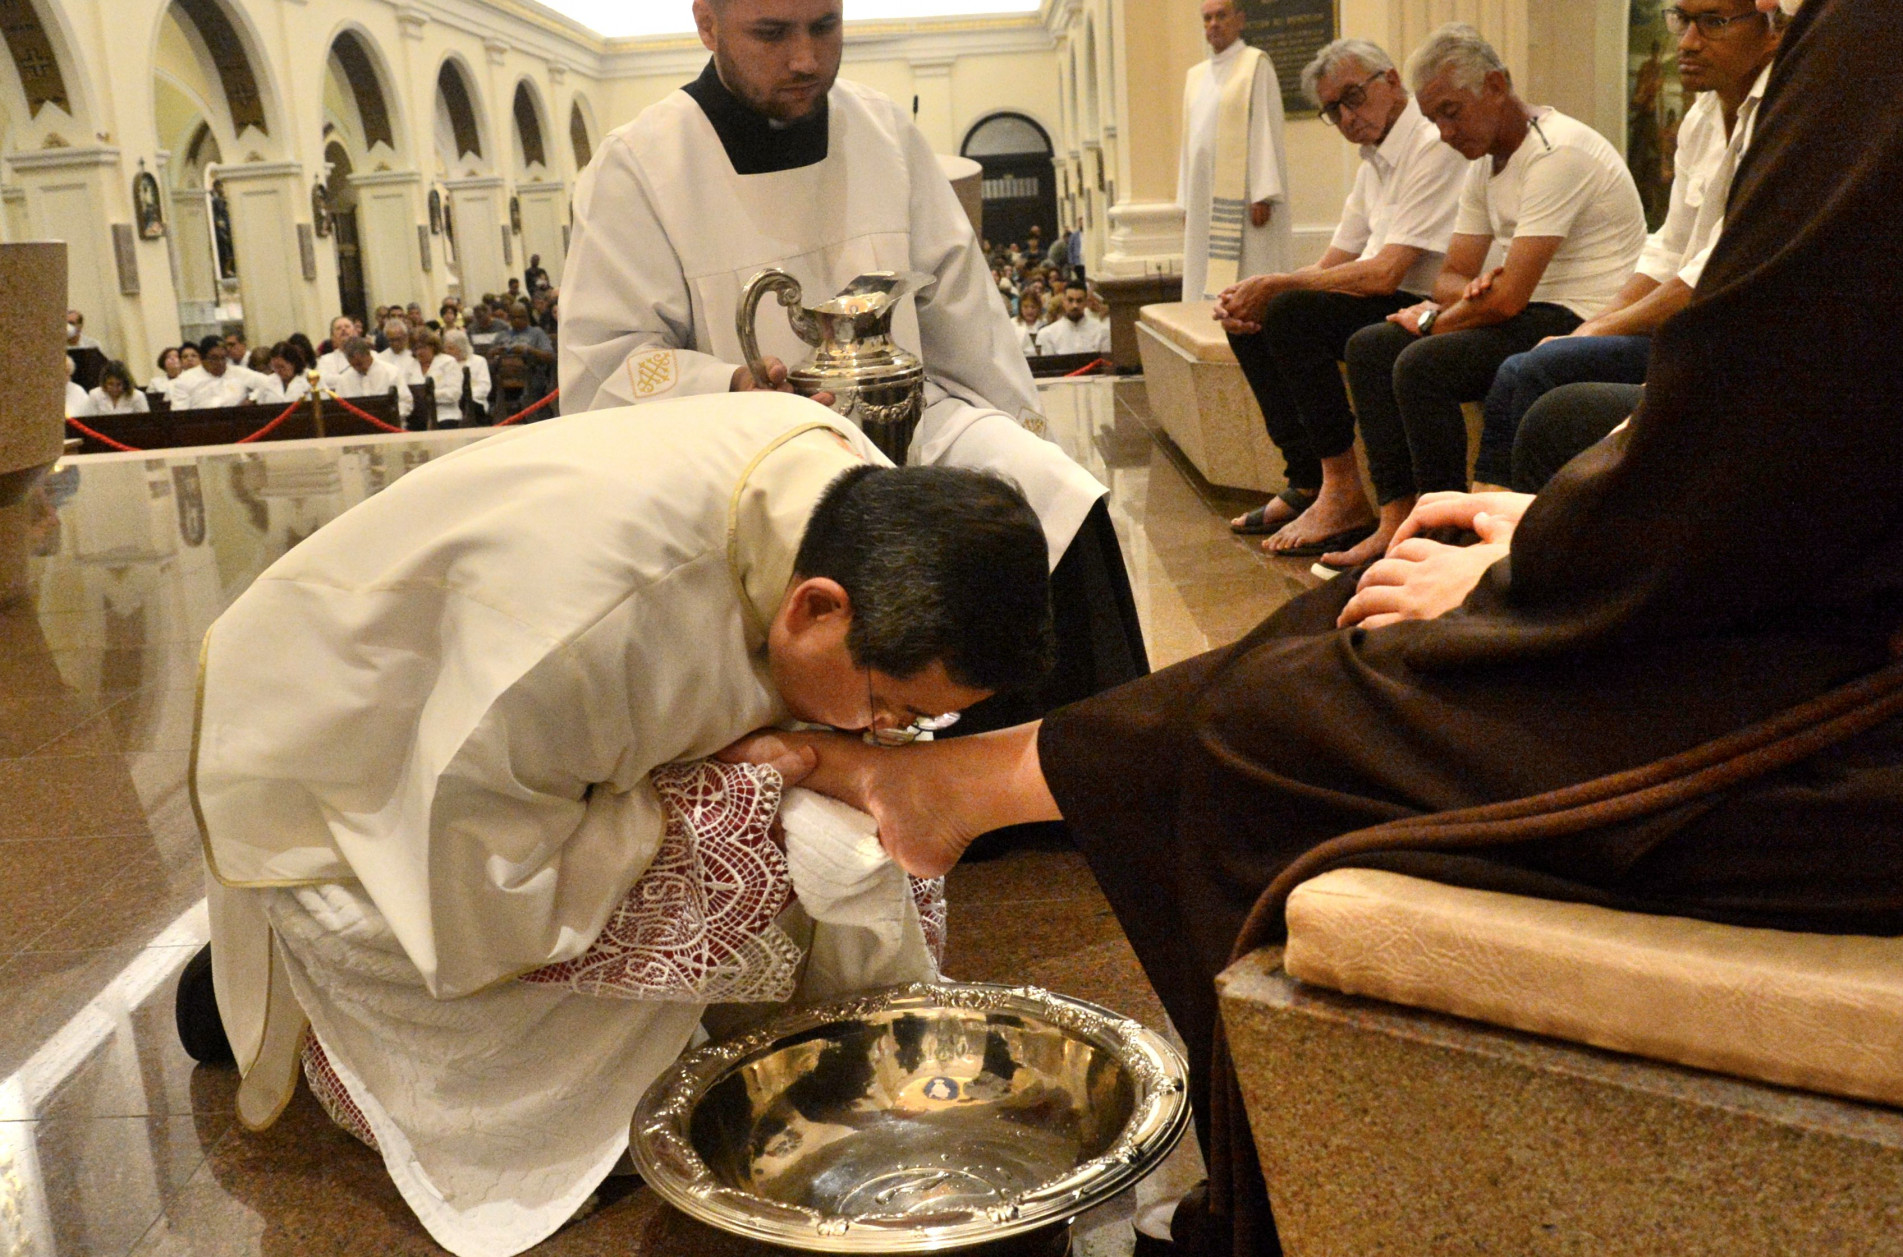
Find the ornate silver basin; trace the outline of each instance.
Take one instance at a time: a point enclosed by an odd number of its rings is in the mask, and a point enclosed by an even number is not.
[[[1030,988],[948,983],[911,985],[784,1014],[752,1031],[687,1054],[651,1086],[634,1116],[633,1156],[646,1182],[676,1208],[710,1225],[772,1245],[834,1253],[919,1253],[988,1244],[1060,1224],[1137,1182],[1160,1163],[1188,1127],[1186,1066],[1164,1038],[1103,1008]]]

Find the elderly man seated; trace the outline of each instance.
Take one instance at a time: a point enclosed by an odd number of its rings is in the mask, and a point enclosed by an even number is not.
[[[254,391],[265,383],[265,375],[241,364],[228,361],[225,343],[217,336],[208,336],[199,343],[200,365],[185,371],[174,381],[171,404],[174,411],[238,406],[248,404]]]
[[[1683,89],[1699,94],[1680,127],[1668,216],[1648,240],[1636,270],[1612,303],[1572,331],[1503,362],[1485,401],[1485,423],[1474,478],[1485,485],[1511,484],[1513,443],[1525,416],[1537,400],[1561,385],[1591,382],[1634,385],[1644,382],[1654,331],[1689,304],[1723,221],[1731,184],[1750,137],[1786,21],[1781,13],[1762,13],[1748,0],[1685,0],[1665,12],[1666,25],[1678,36],[1678,68]]]
[[[413,330],[410,322],[402,318],[389,318],[382,329],[388,347],[377,352],[378,359],[393,369],[405,386],[425,383],[424,374],[411,349]]]
[[[377,355],[368,339],[358,337],[345,342],[343,349],[347,366],[342,372],[321,377],[323,386],[338,397],[346,399],[385,396],[395,392],[399,417],[406,420],[414,408],[414,397],[407,382],[396,369]]]
[[[855,427],[808,400],[759,390],[610,409],[500,435],[431,462],[337,519],[263,573],[212,628],[205,644],[195,782],[213,875],[217,1006],[246,1075],[239,1110],[269,1120],[287,1092],[297,1037],[273,1029],[273,1017],[309,1017],[305,1071],[342,1120],[373,1143],[409,1205],[434,1237],[461,1257],[505,1257],[541,1241],[572,1214],[626,1150],[635,1102],[694,1036],[706,1004],[824,996],[936,974],[915,890],[878,845],[869,820],[816,799],[788,801],[784,855],[773,840],[781,771],[704,762],[751,728],[795,719],[904,740],[915,726],[1041,676],[1053,654],[1046,541],[1037,517],[1017,489],[986,472],[932,467],[891,468]],[[289,989],[262,979],[274,951]]]
[[[1450,241],[1469,162],[1441,141],[1439,129],[1421,113],[1384,49],[1365,40],[1343,39],[1323,48],[1302,74],[1303,90],[1346,141],[1359,146],[1361,162],[1334,238],[1319,262],[1293,272],[1248,278],[1221,293],[1216,310],[1287,467],[1288,488],[1273,501],[1232,521],[1231,530],[1244,535],[1268,534],[1263,549],[1290,556],[1318,555],[1350,546],[1372,532],[1376,515],[1362,487],[1353,447],[1354,417],[1338,366],[1351,336],[1430,295]]]
[[[1380,509],[1377,532],[1351,548],[1322,556],[1323,575],[1365,563],[1383,553],[1420,493],[1469,488],[1467,429],[1461,403],[1484,398],[1502,361],[1568,331],[1613,299],[1638,260],[1646,236],[1643,209],[1635,183],[1620,154],[1592,128],[1555,110],[1523,103],[1499,54],[1469,25],[1452,24],[1437,31],[1410,61],[1409,75],[1425,115],[1438,125],[1443,141],[1471,161],[1452,241],[1432,299],[1390,315],[1386,323],[1357,332],[1348,344],[1347,365]],[[1505,266],[1488,271],[1486,258],[1496,243],[1506,250]]]

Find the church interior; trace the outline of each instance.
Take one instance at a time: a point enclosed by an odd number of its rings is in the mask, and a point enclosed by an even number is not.
[[[574,259],[596,226],[580,198],[631,124],[668,104],[710,64],[687,0],[0,0],[0,259],[8,345],[0,423],[0,1255],[431,1254],[447,1247],[332,1102],[298,1082],[267,1122],[247,1117],[237,1067],[197,1062],[180,1042],[181,978],[217,929],[206,886],[212,843],[197,796],[206,634],[259,577],[352,508],[511,425],[522,439],[574,412],[573,347],[599,320]],[[1287,924],[1220,974],[1218,1044],[1248,1151],[1239,1164],[1198,1092],[1194,1124],[1145,1162],[1141,1181],[1065,1214],[1059,1235],[961,1238],[976,1254],[1203,1255],[1169,1225],[1178,1197],[1234,1171],[1265,1187],[1275,1222],[1208,1254],[1903,1255],[1903,940],[1880,928],[1771,929],[1455,878],[1398,860],[1321,872],[1277,902]],[[1275,76],[1285,271],[1331,259],[1369,154],[1300,74],[1325,43],[1352,38],[1385,48],[1401,83],[1409,55],[1449,23],[1470,23],[1506,63],[1517,95],[1595,130],[1632,175],[1646,232],[1661,232],[1693,93],[1679,90],[1669,25],[1757,14],[1753,0],[1100,0],[845,0],[841,76],[896,102],[958,189],[1036,388],[1035,430],[1099,485],[1150,672],[1245,643],[1264,621],[1357,576],[1316,549],[1277,554],[1237,520],[1314,502],[1208,296],[1185,291],[1186,78],[1210,58],[1209,9],[1229,12]],[[1035,987],[1109,1010],[1206,1067],[1166,1010],[1166,980],[1084,852],[1048,828],[949,869],[945,980]],[[631,1173],[614,1173],[531,1252],[729,1257],[784,1251],[691,1214]],[[345,390],[320,359],[355,360],[359,342],[381,362],[411,344],[421,373]],[[68,349],[66,425],[49,448],[33,346]],[[197,410],[184,384],[215,353],[257,387]],[[861,1229],[813,1239],[809,1252],[960,1251]],[[632,399],[603,385],[595,410],[670,388],[671,359],[624,374]],[[702,0],[726,11],[827,8],[823,0]],[[1470,439],[1483,424],[1482,392],[1460,399]],[[1361,464],[1354,493],[1391,494]],[[1867,0],[1808,0],[1830,17]]]

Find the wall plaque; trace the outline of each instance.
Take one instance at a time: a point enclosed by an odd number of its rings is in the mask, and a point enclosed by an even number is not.
[[[317,280],[317,263],[315,247],[315,232],[313,224],[299,223],[296,226],[302,276],[308,282]]]
[[[122,295],[137,296],[141,291],[136,251],[136,236],[134,227],[130,224],[112,224],[111,228],[119,288]]]
[[[424,224],[418,224],[417,229],[422,270],[428,274],[432,269],[431,234],[429,226]]]
[[[1244,41],[1269,53],[1282,93],[1285,113],[1290,117],[1317,117],[1318,111],[1301,90],[1301,74],[1320,49],[1337,38],[1340,25],[1338,0],[1241,0],[1246,19]]]
[[[513,267],[512,232],[507,224],[501,224],[500,229],[502,248],[505,266]]]

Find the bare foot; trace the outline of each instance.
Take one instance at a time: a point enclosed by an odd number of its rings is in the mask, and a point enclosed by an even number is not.
[[[1296,547],[1310,545],[1354,528],[1376,523],[1377,516],[1357,482],[1343,487],[1326,486],[1313,505],[1278,532],[1262,542],[1262,548],[1272,554]]]
[[[1384,555],[1401,525],[1412,512],[1416,499],[1411,495],[1380,507],[1378,528],[1371,536],[1347,550],[1322,555],[1321,564],[1330,568],[1347,569],[1361,566]]]

